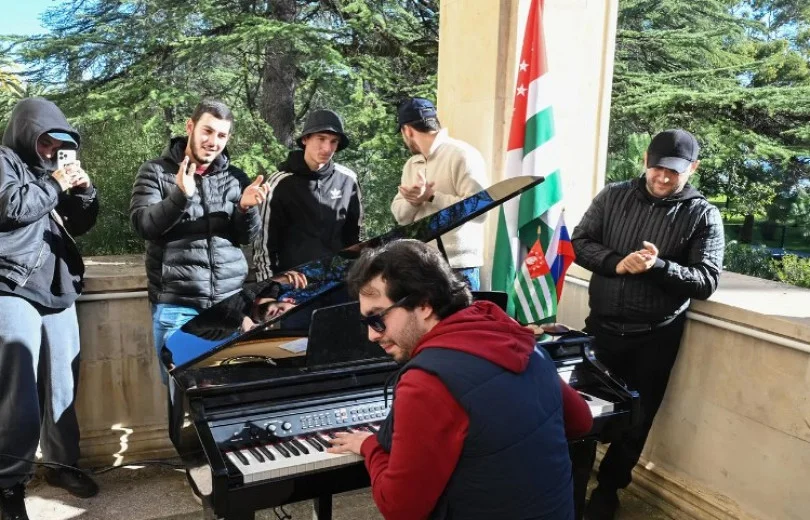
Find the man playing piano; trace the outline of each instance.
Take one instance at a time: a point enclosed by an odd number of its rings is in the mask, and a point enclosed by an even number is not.
[[[592,419],[588,406],[579,395],[559,378],[553,363],[544,350],[535,348],[535,336],[490,302],[473,302],[469,289],[436,250],[419,241],[401,240],[363,253],[347,276],[350,293],[359,294],[360,310],[370,338],[403,366],[395,379],[392,410],[376,435],[369,432],[338,433],[329,451],[336,453],[353,452],[363,456],[371,478],[373,498],[385,519],[463,518],[467,520],[503,518],[546,519],[572,519],[574,514],[570,464],[566,436],[582,436],[590,430]]]

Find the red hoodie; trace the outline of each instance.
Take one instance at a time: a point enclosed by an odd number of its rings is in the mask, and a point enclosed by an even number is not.
[[[405,371],[395,388],[396,398],[393,404],[396,419],[390,455],[382,449],[374,435],[367,438],[360,449],[370,476],[375,503],[386,520],[416,520],[428,517],[450,479],[461,453],[469,425],[469,417],[438,377],[417,369]],[[423,336],[413,353],[414,357],[424,349],[433,347],[450,348],[478,356],[514,373],[525,371],[535,346],[534,334],[508,316],[497,306],[489,302],[477,302],[445,319]],[[586,435],[592,425],[592,417],[587,403],[560,378],[566,434],[570,438]]]

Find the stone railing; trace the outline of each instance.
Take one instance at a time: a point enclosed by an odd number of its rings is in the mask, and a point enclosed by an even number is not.
[[[634,477],[636,488],[672,511],[674,518],[684,518],[684,512],[697,518],[746,518],[792,520],[807,519],[810,505],[810,290],[803,289],[726,272],[715,295],[708,301],[693,302],[682,345],[663,404]],[[559,319],[580,328],[587,313],[587,281],[568,277]]]
[[[77,411],[82,430],[82,456],[84,464],[98,466],[175,454],[167,436],[166,415],[167,408],[165,388],[161,383],[152,339],[150,310],[146,292],[146,278],[142,256],[119,256],[114,257],[92,257],[85,259],[87,270],[85,290],[77,305],[82,345],[80,383],[77,401]]]

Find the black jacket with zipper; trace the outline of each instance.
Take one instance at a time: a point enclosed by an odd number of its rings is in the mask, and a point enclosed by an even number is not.
[[[175,178],[185,154],[187,137],[173,138],[161,157],[144,163],[139,171],[133,187],[130,206],[131,223],[136,233],[146,241],[146,268],[149,298],[152,303],[167,303],[205,309],[240,290],[249,269],[239,244],[249,244],[261,231],[258,211],[255,206],[244,212],[239,210],[238,205],[244,190],[250,182],[246,174],[230,164],[227,149],[221,153],[202,175],[195,175],[196,189],[193,197],[188,197],[176,186]]]
[[[319,258],[333,255],[342,249],[359,242],[363,218],[362,202],[356,175],[352,170],[331,161],[317,171],[311,171],[304,158],[303,149],[289,152],[288,159],[279,166],[280,171],[269,176],[267,182],[272,188],[271,196],[262,206],[263,233],[254,244],[254,260],[258,280],[265,280],[277,273]]]
[[[17,103],[3,136],[3,144],[0,148],[0,291],[17,295],[49,309],[69,308],[81,292],[84,267],[80,254],[72,237],[85,233],[95,225],[99,207],[96,189],[92,186],[86,189],[74,188],[65,193],[51,174],[57,167],[55,158],[48,159],[39,155],[36,148],[37,141],[42,134],[53,131],[70,134],[76,143],[80,143],[79,134],[69,123],[56,105],[42,98],[29,98]]]
[[[647,193],[644,176],[634,180],[608,185],[595,198],[572,235],[577,264],[593,272],[589,288],[590,320],[635,324],[660,324],[686,311],[691,298],[706,299],[716,290],[722,268],[724,248],[724,231],[719,211],[688,183],[680,193],[664,199],[655,198]],[[616,275],[616,266],[628,254],[643,248],[642,241],[654,243],[659,248],[659,258],[653,268],[642,274]]]

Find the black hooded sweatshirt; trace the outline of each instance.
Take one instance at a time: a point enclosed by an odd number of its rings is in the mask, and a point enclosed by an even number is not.
[[[304,150],[290,151],[286,160],[278,166],[280,171],[269,176],[267,182],[272,188],[271,196],[262,206],[263,233],[254,244],[254,259],[258,280],[264,280],[279,272],[290,269],[315,259],[333,255],[342,249],[359,242],[363,219],[362,201],[356,174],[350,169],[331,161],[317,171],[311,171],[304,158]]]
[[[590,313],[588,323],[611,322],[654,325],[669,321],[686,310],[691,298],[706,299],[716,290],[723,263],[724,235],[720,212],[697,190],[688,184],[678,193],[662,200],[647,193],[645,180],[643,176],[634,180],[608,185],[598,194],[573,232],[572,241],[576,256],[576,263],[593,272],[589,287]],[[659,250],[659,257],[654,267],[645,273],[632,275],[617,275],[615,269],[619,262],[628,254],[643,248],[643,240],[655,244]]]
[[[87,232],[95,223],[99,209],[96,189],[91,186],[85,189],[73,188],[65,193],[51,174],[57,167],[55,157],[50,160],[37,154],[36,143],[40,136],[48,132],[68,133],[78,145],[81,138],[55,104],[43,98],[28,98],[19,102],[13,110],[0,147],[0,292],[22,297],[44,309],[59,310],[70,307],[81,292],[84,267],[79,252],[72,237]]]

